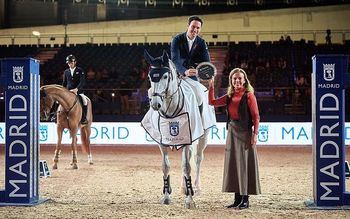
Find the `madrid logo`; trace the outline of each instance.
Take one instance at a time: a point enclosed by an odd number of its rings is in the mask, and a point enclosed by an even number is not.
[[[264,125],[262,125],[259,127],[258,140],[260,142],[267,142],[268,140],[268,126]]]
[[[16,83],[21,83],[23,80],[23,71],[24,67],[22,66],[13,66],[13,81]]]
[[[179,135],[179,122],[169,122],[169,131],[171,136],[175,136]]]
[[[40,133],[39,140],[42,141],[47,141],[48,139],[48,126],[46,125],[40,125]]]
[[[323,64],[323,76],[325,81],[330,81],[334,80],[335,76],[335,64]]]

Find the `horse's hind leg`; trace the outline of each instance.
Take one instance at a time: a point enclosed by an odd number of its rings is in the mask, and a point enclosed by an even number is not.
[[[200,195],[201,191],[201,181],[200,174],[201,164],[204,158],[204,151],[207,145],[207,138],[209,131],[209,129],[207,129],[204,134],[198,141],[198,143],[195,148],[194,155],[194,159],[196,167],[196,178],[194,184],[195,191],[196,195]]]
[[[189,152],[189,146],[187,146],[183,148],[182,155],[182,166],[184,178],[185,185],[186,187],[186,191],[185,208],[191,209],[196,207],[195,203],[193,199],[194,192],[192,186],[191,178],[190,173],[191,170]]]
[[[76,138],[77,131],[78,130],[75,129],[71,130],[72,144],[71,143],[72,153],[72,164],[71,162],[72,169],[78,169],[77,160],[77,136]]]
[[[55,152],[54,157],[53,159],[54,163],[52,168],[55,169],[59,168],[58,167],[58,163],[60,154],[61,154],[61,149],[62,133],[63,132],[62,128],[58,127],[57,128],[57,136],[58,136]]]
[[[163,146],[159,145],[162,157],[162,162],[163,180],[164,183],[163,188],[163,197],[161,200],[161,204],[167,204],[167,205],[171,203],[171,200],[170,195],[172,191],[170,183],[170,177],[169,173],[170,169],[170,163],[168,155],[168,148]]]
[[[81,139],[83,147],[86,153],[87,153],[88,162],[91,166],[93,163],[92,156],[90,146],[90,141],[91,127],[86,126],[81,129]]]

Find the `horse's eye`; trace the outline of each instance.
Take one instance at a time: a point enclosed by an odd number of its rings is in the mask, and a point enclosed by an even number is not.
[[[165,75],[164,74],[163,79],[167,79],[168,77],[169,76]]]

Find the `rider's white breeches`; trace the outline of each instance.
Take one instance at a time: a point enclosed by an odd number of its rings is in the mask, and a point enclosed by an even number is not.
[[[88,102],[87,99],[87,97],[83,94],[78,94],[82,97],[83,103],[83,105],[86,106]]]

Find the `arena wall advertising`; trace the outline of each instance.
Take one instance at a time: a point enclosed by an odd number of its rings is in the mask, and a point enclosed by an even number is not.
[[[127,145],[131,144],[135,145],[154,145],[155,143],[144,130],[138,122],[126,122],[120,123],[112,122],[108,123],[102,122],[94,122],[92,125],[92,131],[90,139],[92,144],[101,145]],[[311,132],[312,122],[285,123],[283,122],[277,123],[265,123],[260,123],[258,139],[258,145],[312,145]],[[40,131],[39,135],[41,144],[55,144],[57,140],[56,125],[53,123],[44,123],[46,122],[40,124]],[[217,123],[217,125],[211,128],[209,135],[208,144],[215,145],[224,145],[226,140],[226,123]],[[0,144],[5,144],[5,124],[0,122]],[[68,130],[65,130],[63,134],[62,144],[68,144],[71,142]],[[350,143],[349,141],[350,135],[350,124],[346,124],[345,131],[345,136],[346,144]],[[78,144],[80,140],[78,136]]]

